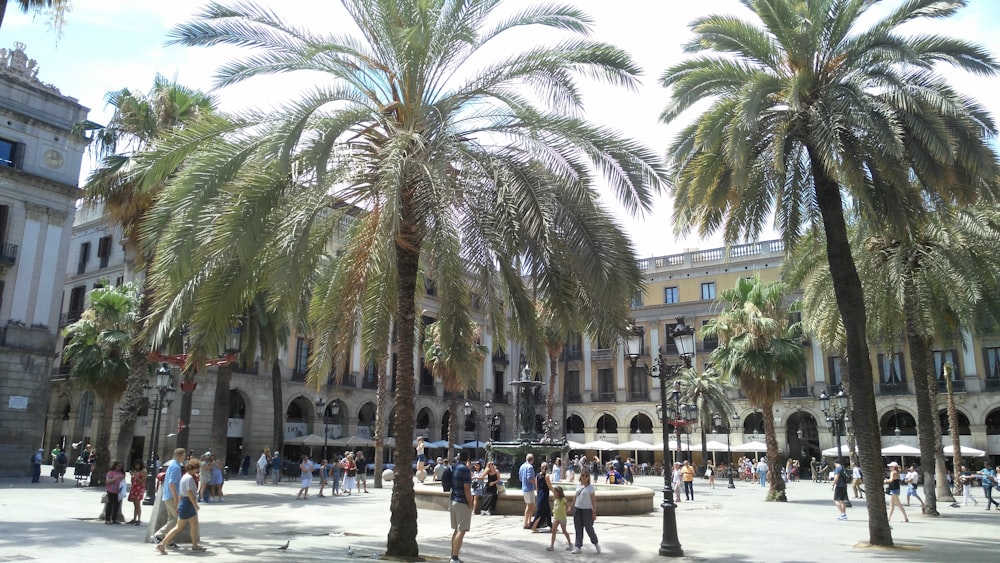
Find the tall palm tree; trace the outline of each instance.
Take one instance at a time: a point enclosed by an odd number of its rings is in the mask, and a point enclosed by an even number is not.
[[[693,368],[682,369],[676,380],[680,382],[682,392],[681,399],[684,403],[694,405],[698,414],[698,423],[701,429],[701,439],[703,460],[707,460],[707,443],[706,428],[713,428],[715,424],[713,417],[716,413],[721,415],[724,420],[728,420],[729,415],[733,412],[732,404],[726,392],[733,379],[722,374],[712,366],[700,372]]]
[[[215,100],[210,96],[157,75],[149,92],[144,94],[125,88],[106,94],[106,103],[115,110],[108,124],[102,125],[87,121],[77,127],[90,135],[91,148],[100,163],[90,174],[84,188],[85,199],[102,205],[106,216],[123,230],[127,269],[131,272],[148,266],[151,256],[140,240],[140,225],[149,212],[162,187],[162,181],[143,175],[136,164],[138,157],[160,137],[189,123],[214,110]],[[136,419],[142,403],[143,383],[148,368],[145,352],[149,350],[145,338],[139,336],[132,342],[131,373],[120,407],[117,449],[119,457],[131,447]],[[138,317],[143,324],[149,311],[151,294],[144,288],[148,273],[147,269],[139,282],[142,295]]]
[[[695,36],[686,46],[695,56],[666,70],[660,81],[673,92],[661,119],[670,122],[707,97],[711,103],[677,138],[669,151],[676,168],[674,220],[682,232],[697,229],[702,235],[721,230],[729,242],[759,235],[774,211],[777,225],[790,248],[805,230],[823,228],[837,303],[845,328],[848,376],[854,402],[856,435],[863,472],[876,476],[882,469],[870,362],[849,360],[868,357],[865,308],[861,281],[852,258],[844,212],[845,205],[858,209],[863,221],[883,222],[901,230],[920,209],[923,199],[968,202],[996,188],[996,157],[983,138],[996,133],[992,120],[983,106],[953,90],[937,71],[944,63],[977,74],[994,75],[999,67],[988,50],[960,39],[914,32],[906,24],[949,17],[967,3],[961,0],[915,0],[904,2],[880,17],[868,13],[878,3],[867,0],[745,0],[753,19],[721,15],[702,16],[691,24]],[[868,480],[869,541],[877,546],[893,544],[879,482]]]
[[[739,280],[734,288],[723,291],[721,299],[729,304],[716,318],[708,321],[702,329],[703,336],[719,338],[719,346],[711,353],[711,359],[721,374],[729,377],[740,386],[749,403],[762,411],[767,450],[769,489],[768,500],[786,502],[785,485],[780,472],[784,465],[775,431],[773,405],[779,400],[786,385],[806,367],[806,355],[800,340],[800,329],[797,323],[788,323],[790,308],[786,303],[787,285],[782,282],[763,283],[758,276]]]
[[[926,514],[937,515],[937,495],[947,490],[935,489],[935,481],[945,481],[937,392],[939,376],[931,359],[934,341],[952,341],[961,329],[978,333],[985,321],[1000,318],[1000,283],[994,275],[1000,268],[1000,214],[990,204],[956,209],[948,206],[937,206],[903,238],[881,230],[878,225],[854,224],[851,229],[853,256],[865,289],[869,333],[874,343],[892,346],[904,336],[907,344],[917,407],[917,426],[922,459],[937,461],[923,464]],[[795,252],[787,266],[791,283],[803,283],[808,280],[803,301],[807,328],[834,346],[844,330],[835,303],[829,266],[824,261],[822,243],[813,245],[808,242]]]
[[[245,2],[230,7],[210,2],[194,20],[173,31],[173,42],[194,46],[226,44],[253,51],[219,69],[218,85],[234,84],[262,75],[309,71],[315,87],[273,111],[249,111],[182,131],[162,144],[152,156],[153,168],[170,165],[182,153],[191,158],[173,182],[190,189],[189,208],[212,208],[219,238],[258,261],[258,271],[276,304],[311,291],[311,316],[317,342],[309,373],[327,373],[360,337],[363,350],[376,350],[388,341],[390,320],[396,334],[395,453],[397,472],[392,492],[388,556],[418,556],[416,510],[408,468],[412,459],[416,294],[419,268],[437,282],[442,345],[457,361],[474,353],[462,337],[471,320],[470,293],[478,295],[491,333],[502,338],[509,322],[534,347],[542,341],[525,279],[534,279],[556,308],[589,310],[608,336],[626,332],[629,299],[641,281],[631,244],[595,196],[595,175],[601,174],[630,211],[650,209],[652,195],[665,185],[666,174],[654,152],[615,132],[585,121],[575,79],[580,74],[626,88],[635,87],[639,70],[626,52],[588,37],[593,22],[576,8],[546,4],[501,16],[499,0],[457,2],[442,0],[344,0],[349,30],[323,36],[286,23],[267,10]],[[553,30],[566,38],[556,45],[510,44],[491,65],[493,47],[525,27]],[[263,239],[248,244],[232,225],[260,213]],[[247,163],[274,163],[276,176],[256,183],[247,173]],[[339,257],[320,269],[334,237],[344,241]],[[210,137],[214,141],[195,155],[184,150]],[[326,311],[315,308],[320,301],[332,304]]]
[[[71,0],[14,0],[18,9],[25,14],[32,13],[36,14],[47,13],[49,17],[49,22],[50,30],[55,33],[57,37],[61,35],[61,30],[65,23],[65,17],[70,9]],[[0,0],[0,27],[2,27],[3,22],[9,2],[9,0]]]
[[[136,338],[139,327],[138,309],[141,298],[137,287],[130,283],[112,288],[98,288],[90,292],[90,304],[79,320],[66,327],[63,334],[67,342],[63,350],[63,359],[70,367],[70,376],[80,384],[94,391],[101,403],[102,410],[97,432],[96,460],[92,480],[94,486],[103,484],[105,475],[110,465],[110,439],[114,407],[125,390],[130,371],[131,342]]]

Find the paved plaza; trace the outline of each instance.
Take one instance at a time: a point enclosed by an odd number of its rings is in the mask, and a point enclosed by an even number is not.
[[[922,517],[915,502],[908,523],[894,522],[894,540],[903,547],[891,550],[866,548],[867,520],[863,500],[855,503],[846,522],[837,521],[829,484],[802,482],[789,484],[789,503],[766,503],[760,485],[740,483],[731,491],[722,480],[713,491],[703,479],[696,482],[696,501],[679,503],[678,526],[687,561],[715,560],[776,562],[781,561],[982,561],[995,559],[1000,512],[986,510],[978,488],[979,507],[951,508],[944,505],[941,518]],[[226,502],[205,504],[200,513],[203,544],[210,550],[194,555],[184,546],[170,554],[169,559],[196,558],[213,561],[347,561],[350,546],[356,559],[383,553],[388,527],[390,487],[348,497],[294,499],[298,483],[284,482],[278,486],[257,487],[252,479],[233,478],[225,484]],[[147,527],[105,526],[96,519],[102,508],[99,489],[76,487],[71,478],[57,485],[47,477],[33,486],[28,479],[0,479],[0,561],[142,561],[160,559],[152,545],[143,542]],[[595,527],[604,553],[597,555],[585,540],[583,555],[570,555],[558,540],[556,552],[545,552],[550,535],[524,531],[519,516],[475,516],[461,555],[465,562],[572,561],[662,561],[657,554],[662,522],[658,494],[656,511],[644,516],[598,517]],[[447,561],[451,531],[447,512],[420,510],[418,540],[424,561]],[[639,477],[637,484],[658,490],[663,481],[655,477]],[[126,520],[133,515],[130,502],[125,508]],[[289,540],[287,552],[276,549]]]

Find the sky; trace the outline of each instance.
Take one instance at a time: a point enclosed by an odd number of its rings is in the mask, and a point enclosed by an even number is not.
[[[212,91],[214,70],[239,52],[231,47],[193,48],[165,45],[169,31],[179,23],[190,20],[206,0],[73,0],[61,38],[49,31],[45,17],[24,15],[11,2],[0,31],[0,48],[10,48],[16,40],[25,43],[27,56],[38,61],[39,79],[52,84],[90,108],[90,120],[105,124],[111,114],[104,102],[105,93],[125,87],[147,92],[157,72],[190,87]],[[687,25],[697,17],[713,13],[749,14],[738,0],[564,0],[585,10],[594,19],[594,37],[625,49],[644,70],[641,86],[634,93],[582,80],[586,117],[592,121],[622,131],[663,155],[672,138],[688,117],[669,125],[659,122],[659,115],[669,99],[669,92],[657,83],[664,70],[685,58],[681,47],[691,36]],[[657,196],[652,212],[643,216],[630,216],[609,193],[603,196],[605,205],[612,209],[631,237],[640,257],[669,255],[689,249],[721,246],[721,239],[676,238],[671,223],[672,208],[668,192]],[[956,17],[912,28],[916,31],[954,35],[986,46],[998,58],[1000,53],[1000,0],[973,0]],[[345,16],[337,0],[258,0],[286,19],[321,33],[346,29]],[[285,78],[261,81],[216,91],[224,110],[274,107],[290,96],[296,82]],[[1000,81],[951,72],[946,74],[957,89],[980,100],[995,116],[1000,115]],[[900,0],[886,0],[872,12],[877,14],[899,4]],[[512,6],[526,6],[533,0],[510,0]],[[766,232],[760,239],[775,238],[774,232]],[[532,41],[546,41],[546,37],[531,37]],[[84,175],[92,165],[84,164]]]

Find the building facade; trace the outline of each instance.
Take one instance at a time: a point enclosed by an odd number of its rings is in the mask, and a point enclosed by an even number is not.
[[[0,49],[0,477],[30,475],[30,455],[49,441],[43,435],[47,409],[49,382],[59,323],[59,306],[78,189],[77,182],[86,140],[74,132],[74,126],[86,120],[88,109],[38,79],[38,63],[26,56],[23,44],[15,44],[13,49]]]

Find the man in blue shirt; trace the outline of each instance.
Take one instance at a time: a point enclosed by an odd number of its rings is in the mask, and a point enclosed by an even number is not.
[[[454,465],[452,478],[453,484],[450,495],[450,514],[453,533],[451,544],[451,563],[461,563],[459,556],[465,533],[471,528],[471,510],[472,500],[471,486],[472,476],[467,464],[470,455],[466,450],[461,450],[458,457],[458,462]]]
[[[175,448],[174,457],[166,466],[166,472],[162,487],[161,506],[166,507],[168,516],[165,524],[153,534],[153,543],[158,543],[177,524],[178,514],[178,505],[180,497],[179,487],[181,479],[184,473],[183,462],[187,453],[185,448]]]
[[[44,449],[40,447],[32,457],[32,483],[40,483],[41,467],[43,461]]]
[[[536,497],[535,496],[536,486],[535,471],[533,467],[533,454],[528,453],[525,462],[519,467],[519,477],[521,484],[525,505],[524,520],[524,529],[530,529],[530,521],[534,513]]]

